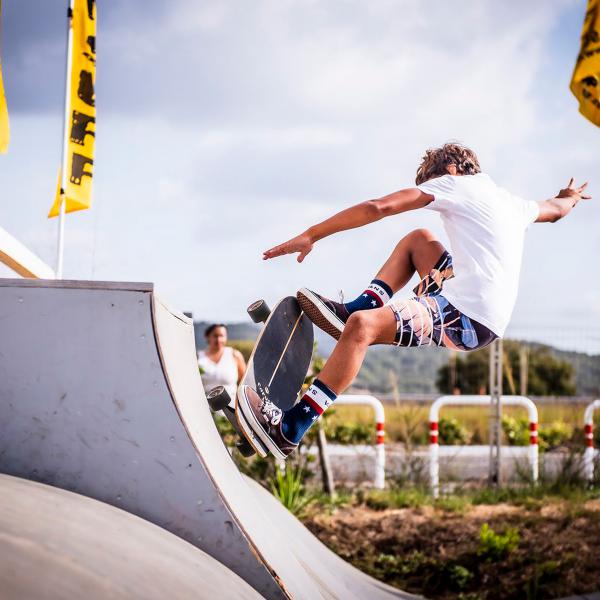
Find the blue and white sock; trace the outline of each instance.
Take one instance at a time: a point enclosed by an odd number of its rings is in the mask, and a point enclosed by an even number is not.
[[[298,443],[302,438],[311,426],[320,416],[335,400],[337,396],[329,387],[316,378],[313,383],[298,402],[289,410],[284,413],[282,421],[282,432],[287,439],[294,443]]]
[[[374,279],[364,292],[356,299],[344,305],[350,314],[359,310],[368,310],[382,307],[390,300],[393,295],[393,291],[388,284],[381,280]]]

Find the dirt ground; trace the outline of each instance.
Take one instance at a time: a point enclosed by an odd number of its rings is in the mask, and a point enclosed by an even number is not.
[[[476,600],[542,600],[600,591],[600,500],[591,500],[577,504],[555,501],[526,507],[504,504],[489,506],[471,506],[458,512],[424,506],[417,508],[374,510],[364,506],[341,508],[331,514],[319,513],[306,518],[305,523],[323,542],[355,566],[377,578],[403,590],[423,595],[429,599]],[[515,548],[504,552],[482,545],[479,533],[486,522],[495,533],[501,535],[511,528],[516,531]]]

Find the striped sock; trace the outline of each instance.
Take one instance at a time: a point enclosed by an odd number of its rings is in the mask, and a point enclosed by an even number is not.
[[[351,302],[345,304],[345,307],[350,314],[359,310],[365,310],[377,308],[380,308],[390,300],[393,294],[392,289],[383,280],[374,279],[364,292],[357,298]]]
[[[282,432],[287,439],[294,443],[298,443],[311,426],[319,417],[335,400],[337,395],[322,382],[315,378],[313,383],[298,402],[289,410],[285,412],[282,421]]]

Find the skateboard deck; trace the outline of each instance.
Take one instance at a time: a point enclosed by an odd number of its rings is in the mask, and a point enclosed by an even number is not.
[[[288,296],[284,298],[274,307],[258,337],[243,377],[238,388],[238,395],[243,384],[249,386],[262,397],[270,400],[284,411],[290,408],[296,403],[311,362],[313,349],[314,333],[312,323],[301,309],[295,297]],[[236,395],[235,415],[240,429],[252,447],[263,457],[268,454],[268,450],[257,436],[239,409]]]

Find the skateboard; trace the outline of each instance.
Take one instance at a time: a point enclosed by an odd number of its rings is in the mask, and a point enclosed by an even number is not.
[[[269,399],[284,411],[292,407],[296,402],[309,369],[313,350],[314,333],[312,323],[301,309],[295,297],[284,297],[271,312],[264,300],[259,300],[248,307],[247,312],[255,323],[263,322],[264,326],[257,339],[245,373],[238,388],[244,385],[249,386],[263,398]],[[265,458],[269,452],[247,422],[238,406],[237,395],[234,404],[224,388],[220,386],[210,391],[207,397],[210,408],[214,411],[222,410],[241,438],[235,445],[243,456],[250,456],[256,453]]]

